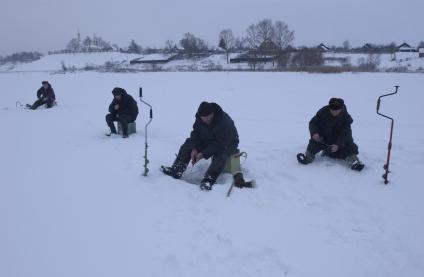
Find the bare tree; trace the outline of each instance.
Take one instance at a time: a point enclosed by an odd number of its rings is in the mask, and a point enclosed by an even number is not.
[[[92,39],[88,36],[84,39],[83,44],[83,46],[87,48],[89,52],[91,49],[92,43]]]
[[[180,44],[188,54],[204,51],[208,49],[206,42],[203,40],[194,36],[194,35],[190,33],[186,33],[182,39],[180,40]]]
[[[77,52],[81,51],[81,37],[79,31],[76,38],[72,38],[68,43],[66,47],[66,50],[73,51],[73,52]]]
[[[343,43],[343,50],[345,51],[349,51],[351,47],[349,41],[347,40],[346,39]]]
[[[294,39],[294,31],[290,31],[287,24],[281,21],[276,21],[274,26],[271,19],[263,19],[259,23],[250,25],[246,31],[246,40],[248,44],[251,48],[256,49],[263,43],[269,41],[273,42],[281,49],[287,47]]]
[[[97,36],[95,35],[97,34],[93,34],[92,41],[92,45],[98,48],[99,48],[99,46],[101,38]]]
[[[221,31],[219,35],[220,42],[219,43],[219,47],[223,48],[226,52],[227,64],[229,61],[229,53],[234,47],[235,39],[233,35],[233,33],[231,29],[226,29],[222,31]]]
[[[276,21],[274,27],[274,33],[273,42],[278,46],[280,50],[282,50],[288,46],[290,45],[290,44],[294,39],[294,31],[290,31],[287,24],[281,21]]]
[[[234,49],[237,50],[245,50],[246,48],[247,42],[245,38],[235,38],[234,43]]]
[[[196,38],[193,34],[189,33],[185,33],[183,38],[180,40],[180,44],[184,49],[186,51],[191,52],[195,52],[197,51]]]
[[[80,46],[78,40],[76,38],[72,38],[68,43],[66,47],[67,50],[71,51],[76,52],[80,50]]]
[[[131,40],[131,41],[128,47],[128,53],[134,53],[136,54],[141,53],[142,49],[143,48],[134,41],[136,40]]]
[[[246,35],[245,39],[247,43],[250,48],[254,49],[258,48],[261,42],[260,41],[257,26],[258,25],[252,24],[247,28],[246,33]]]
[[[164,52],[167,53],[171,53],[173,52],[175,43],[171,40],[166,40],[164,48]]]
[[[112,44],[111,47],[114,51],[119,51],[120,47],[116,44]]]
[[[85,51],[91,51],[93,47],[97,50],[105,50],[109,51],[113,49],[110,44],[102,39],[101,37],[94,34],[92,38],[88,35],[81,43],[81,36],[79,32],[78,32],[76,38],[72,38],[68,43],[66,47],[66,49],[74,52]]]
[[[251,48],[256,49],[263,43],[266,41],[271,40],[274,36],[274,30],[271,19],[265,19],[256,24],[251,24],[246,31],[247,35],[246,40]]]
[[[258,33],[258,38],[261,44],[262,43],[268,41],[272,41],[272,40],[275,36],[275,30],[271,19],[264,19],[258,23],[256,28]]]
[[[94,34],[92,40],[92,44],[98,48],[98,49],[105,50],[110,50],[113,48],[110,45],[110,44],[103,40],[103,38],[99,36],[96,36],[96,34]]]

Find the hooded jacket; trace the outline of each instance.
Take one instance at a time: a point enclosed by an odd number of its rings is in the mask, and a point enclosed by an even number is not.
[[[214,115],[213,120],[209,126],[201,120],[200,115],[196,112],[196,119],[193,125],[193,129],[191,133],[190,138],[193,147],[202,153],[205,160],[218,153],[224,151],[230,154],[236,153],[239,141],[238,133],[233,121],[227,113],[225,113],[219,105],[215,103],[211,103]]]
[[[119,115],[124,114],[129,115],[135,118],[137,117],[138,113],[138,108],[137,103],[131,95],[127,94],[127,93],[124,89],[120,88],[114,88],[112,92],[113,95],[121,95],[121,99],[119,100],[115,99],[114,97],[109,107],[109,112],[114,115]],[[115,105],[119,105],[119,106],[118,110],[115,110]]]
[[[335,144],[341,147],[349,143],[353,142],[351,127],[353,120],[349,113],[348,113],[345,105],[344,104],[342,110],[339,115],[335,117],[331,114],[329,106],[326,106],[320,109],[314,117],[310,120],[309,124],[309,128],[311,136],[315,133],[319,133],[321,137],[323,137],[325,143],[330,144]]]

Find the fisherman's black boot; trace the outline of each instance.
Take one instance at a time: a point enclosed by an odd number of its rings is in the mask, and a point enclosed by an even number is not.
[[[240,172],[238,172],[233,175],[234,186],[238,187],[239,188],[243,188],[245,185],[245,181],[242,173]]]
[[[255,188],[256,186],[256,182],[253,180],[249,181],[245,181],[244,177],[243,176],[242,172],[238,172],[234,174],[233,177],[234,186],[235,186],[238,188]]]
[[[216,178],[214,178],[211,176],[205,176],[202,180],[200,184],[200,189],[203,190],[211,190],[213,185],[215,184],[216,180]]]
[[[298,154],[297,155],[297,159],[299,163],[304,164],[308,164],[312,162],[315,158],[315,154],[312,153],[308,151],[306,151],[305,154],[300,153]]]
[[[362,163],[360,161],[357,156],[358,155],[354,155],[356,154],[349,156],[345,159],[348,163],[350,167],[352,170],[361,171],[364,167],[365,165]]]
[[[186,169],[187,165],[179,162],[175,162],[172,167],[164,167],[163,165],[161,169],[163,173],[172,177],[176,179],[180,179]]]

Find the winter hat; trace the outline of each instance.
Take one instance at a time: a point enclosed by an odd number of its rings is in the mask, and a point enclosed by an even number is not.
[[[114,96],[118,95],[122,95],[126,93],[127,92],[123,89],[118,87],[115,87],[112,91],[112,93]]]
[[[48,81],[42,81],[42,85],[47,84],[49,84]]]
[[[200,104],[197,112],[199,116],[205,116],[209,115],[213,113],[213,108],[211,104],[212,103],[205,102],[205,101]]]
[[[331,98],[329,101],[329,105],[328,105],[331,110],[338,110],[343,108],[344,104],[344,103],[343,99],[339,98]]]

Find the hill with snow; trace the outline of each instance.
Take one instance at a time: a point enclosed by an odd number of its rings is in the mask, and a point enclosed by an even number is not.
[[[134,54],[130,54],[115,52],[103,52],[101,53],[91,53],[57,54],[44,56],[39,60],[30,63],[16,64],[7,64],[0,66],[0,71],[7,72],[53,72],[95,70],[104,71],[193,71],[250,70],[251,68],[247,62],[239,63],[227,63],[226,54],[214,54],[207,57],[189,58],[185,58],[175,59],[163,64],[130,64],[130,61],[135,59],[142,60],[154,60],[161,59],[167,55],[153,54],[148,55]],[[404,53],[372,55],[379,71],[424,72],[424,58],[419,58],[417,52],[412,53]],[[324,54],[325,61],[324,65],[336,67],[340,67],[346,64],[353,66],[359,66],[367,62],[369,58],[369,54],[343,53],[333,53],[329,52]],[[274,70],[278,67],[276,63],[269,62],[267,63],[262,63],[257,66],[261,70]],[[237,57],[240,53],[231,53],[229,56],[230,59]]]
[[[115,52],[102,52],[98,53],[83,53],[55,54],[43,56],[41,59],[30,63],[25,63],[13,65],[8,63],[0,68],[1,69],[14,72],[50,72],[63,70],[63,66],[68,68],[83,69],[87,67],[103,66],[107,62],[122,64],[129,64],[129,60],[139,57],[140,55]]]

